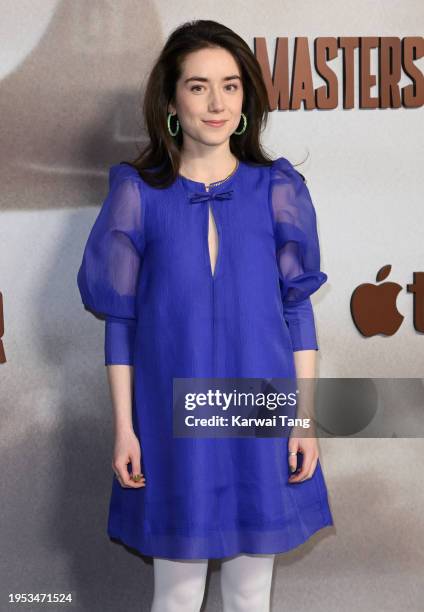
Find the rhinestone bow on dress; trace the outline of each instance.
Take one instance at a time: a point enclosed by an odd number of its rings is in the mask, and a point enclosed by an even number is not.
[[[233,195],[233,190],[229,190],[229,191],[217,193],[212,192],[202,193],[196,193],[190,197],[190,203],[195,204],[193,203],[198,203],[207,201],[215,199],[218,200],[232,199]]]

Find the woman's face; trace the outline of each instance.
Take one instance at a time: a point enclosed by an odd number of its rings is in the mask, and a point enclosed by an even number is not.
[[[182,74],[176,85],[176,95],[175,106],[170,104],[168,108],[169,112],[176,113],[183,133],[184,147],[199,143],[203,145],[220,145],[227,141],[238,126],[240,121],[243,101],[243,90],[240,71],[236,62],[231,53],[222,48],[207,48],[189,54],[184,61]],[[223,121],[222,125],[216,127],[206,124],[207,120]],[[172,124],[174,130],[175,119]]]

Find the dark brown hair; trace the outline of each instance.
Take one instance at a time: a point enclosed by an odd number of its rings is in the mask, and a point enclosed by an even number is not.
[[[140,150],[136,159],[127,163],[136,168],[142,178],[151,186],[164,188],[170,186],[178,175],[180,164],[180,152],[182,145],[182,133],[181,128],[175,137],[170,135],[167,126],[167,113],[168,103],[174,101],[176,84],[182,73],[182,63],[189,53],[205,48],[222,47],[231,53],[240,69],[243,87],[243,100],[242,111],[247,117],[247,128],[242,135],[230,135],[230,151],[241,161],[262,165],[271,165],[272,161],[263,151],[260,141],[260,133],[266,126],[269,108],[267,93],[259,63],[245,41],[229,28],[217,22],[209,20],[195,20],[181,25],[171,33],[149,75],[143,102],[143,116],[149,139],[144,148]],[[236,131],[240,131],[239,125]]]

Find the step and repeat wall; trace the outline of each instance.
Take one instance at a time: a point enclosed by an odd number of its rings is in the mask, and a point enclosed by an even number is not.
[[[73,593],[75,610],[149,610],[153,586],[152,564],[106,538],[113,438],[111,404],[103,358],[104,324],[83,309],[75,280],[85,242],[106,193],[109,166],[135,157],[146,137],[141,108],[148,72],[170,31],[185,21],[201,18],[219,21],[242,35],[260,62],[268,93],[270,114],[261,142],[269,156],[286,156],[304,176],[317,212],[322,268],[329,281],[312,297],[318,338],[317,377],[362,380],[365,401],[369,402],[380,378],[391,382],[374,402],[390,401],[408,427],[387,429],[378,436],[328,436],[319,443],[335,525],[277,561],[272,592],[273,609],[397,611],[403,604],[418,612],[424,600],[422,510],[424,502],[423,487],[415,486],[421,477],[424,446],[419,419],[424,416],[424,213],[423,200],[424,6],[422,2],[367,1],[335,3],[331,1],[189,2],[46,0],[15,2],[2,0],[0,72],[1,145],[0,184],[0,457],[2,468],[2,549],[0,609],[16,609],[9,594],[42,592]],[[214,562],[204,610],[221,610],[218,577],[219,563]],[[349,386],[340,385],[339,406],[349,399]]]

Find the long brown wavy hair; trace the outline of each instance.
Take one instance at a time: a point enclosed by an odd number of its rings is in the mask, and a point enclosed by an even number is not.
[[[167,125],[167,111],[169,102],[174,103],[176,84],[182,73],[182,63],[188,54],[204,48],[222,47],[231,53],[240,69],[243,87],[243,98],[242,111],[247,117],[247,128],[242,135],[230,135],[230,150],[239,160],[253,164],[271,165],[273,160],[263,151],[260,141],[260,133],[266,126],[269,108],[268,98],[259,63],[247,44],[242,38],[229,28],[220,23],[210,20],[195,20],[181,25],[171,33],[149,75],[142,108],[143,117],[149,138],[147,143],[141,150],[137,144],[139,156],[132,161],[122,161],[137,169],[141,177],[151,186],[161,188],[169,187],[176,180],[180,166],[180,154],[183,142],[181,128],[175,137],[170,135]],[[240,131],[239,125],[236,131]]]

